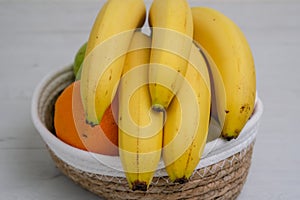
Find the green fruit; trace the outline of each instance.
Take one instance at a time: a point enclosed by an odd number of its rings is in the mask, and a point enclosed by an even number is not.
[[[84,59],[87,45],[87,42],[83,44],[80,48],[76,54],[74,61],[73,67],[73,71],[76,78],[77,80],[80,75],[80,71],[81,65]]]

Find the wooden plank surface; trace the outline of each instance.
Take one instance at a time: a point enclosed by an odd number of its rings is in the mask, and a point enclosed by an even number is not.
[[[30,115],[31,97],[34,89],[43,76],[51,71],[71,63],[78,48],[87,40],[89,31],[96,15],[104,1],[85,0],[52,1],[48,0],[38,1],[23,1],[0,1],[0,113],[0,199],[11,200],[19,199],[24,200],[42,199],[46,200],[63,199],[67,200],[98,199],[97,197],[74,184],[56,169],[46,150],[41,138],[33,126]],[[258,137],[256,142],[250,174],[239,199],[263,200],[268,199],[300,199],[300,175],[299,170],[300,163],[299,148],[300,136],[298,127],[300,108],[298,104],[300,95],[300,64],[299,60],[300,50],[300,1],[240,1],[236,0],[226,1],[202,1],[190,0],[191,4],[208,6],[218,9],[234,20],[244,32],[253,50],[257,69],[258,91],[265,108]],[[147,6],[152,1],[147,0]]]

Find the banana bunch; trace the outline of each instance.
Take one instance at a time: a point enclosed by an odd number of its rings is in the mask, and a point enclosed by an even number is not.
[[[229,140],[237,137],[253,112],[255,100],[256,86],[254,62],[250,48],[243,34],[236,24],[224,15],[214,9],[201,7],[190,8],[187,0],[153,0],[148,16],[151,33],[150,37],[136,29],[142,27],[146,18],[146,10],[143,0],[108,0],[101,9],[96,19],[88,41],[79,51],[75,59],[74,71],[81,80],[80,90],[86,116],[86,122],[92,126],[97,125],[116,94],[119,98],[118,117],[119,134],[118,134],[120,158],[130,189],[146,191],[150,185],[160,160],[164,163],[167,174],[172,182],[186,183],[192,175],[200,160],[206,143],[220,136]],[[219,131],[211,131],[210,127],[215,123],[219,125]]]

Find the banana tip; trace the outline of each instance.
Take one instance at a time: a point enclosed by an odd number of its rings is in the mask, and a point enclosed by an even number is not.
[[[228,141],[232,141],[230,140],[235,139],[239,136],[239,132],[237,131],[235,131],[234,134],[230,133],[226,133],[222,132],[222,137]]]
[[[133,191],[137,190],[142,191],[147,191],[148,186],[146,182],[142,181],[137,181],[139,180],[135,181],[132,183],[132,189]]]
[[[89,126],[94,127],[98,125],[98,124],[88,120],[86,120],[86,124],[91,125]]]

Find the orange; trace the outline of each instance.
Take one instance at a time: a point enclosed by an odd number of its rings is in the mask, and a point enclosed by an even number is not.
[[[84,150],[96,153],[113,156],[118,155],[118,127],[114,120],[117,119],[117,113],[112,112],[118,109],[112,109],[117,103],[115,102],[107,109],[99,125],[93,127],[86,123],[83,105],[81,100],[80,91],[80,81],[76,81],[69,85],[61,94],[58,98],[55,104],[54,125],[57,137],[66,143],[74,147]]]

